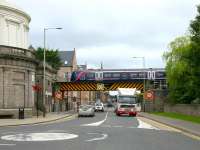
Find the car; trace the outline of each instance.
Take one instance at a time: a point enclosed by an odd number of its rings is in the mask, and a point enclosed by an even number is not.
[[[135,105],[127,104],[121,104],[117,106],[115,110],[116,115],[118,116],[123,115],[136,116],[137,115],[137,111],[136,110]]]
[[[100,111],[104,112],[104,107],[103,103],[99,102],[101,103],[95,103],[95,111]]]
[[[94,117],[95,115],[95,113],[94,106],[90,105],[81,105],[79,108],[78,113],[78,117],[85,116],[89,116]]]
[[[113,107],[113,105],[112,101],[108,100],[110,101],[107,101],[107,107]]]

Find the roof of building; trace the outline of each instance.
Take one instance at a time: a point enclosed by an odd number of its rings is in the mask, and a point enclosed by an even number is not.
[[[59,56],[63,64],[62,66],[67,67],[74,65],[73,64],[73,59],[75,51],[59,51]]]
[[[22,8],[21,8],[17,6],[12,3],[10,3],[5,0],[0,0],[0,7],[6,8],[12,10],[17,11],[17,12],[22,14],[26,16],[26,18],[27,16],[30,22],[31,18]]]

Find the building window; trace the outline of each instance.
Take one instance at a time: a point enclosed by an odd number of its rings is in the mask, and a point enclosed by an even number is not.
[[[68,63],[67,59],[66,61],[65,59],[64,64],[67,65]]]

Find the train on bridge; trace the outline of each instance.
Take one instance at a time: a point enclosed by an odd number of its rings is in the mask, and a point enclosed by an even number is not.
[[[115,81],[132,81],[151,80],[165,80],[166,78],[165,68],[149,68],[147,69],[94,69],[94,70],[92,69],[80,71],[76,71],[72,72],[71,78],[71,82],[86,81],[100,81],[104,82]]]

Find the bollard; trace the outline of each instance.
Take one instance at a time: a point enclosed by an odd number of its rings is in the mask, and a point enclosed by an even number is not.
[[[24,108],[19,108],[19,114],[18,118],[20,119],[24,119]]]

